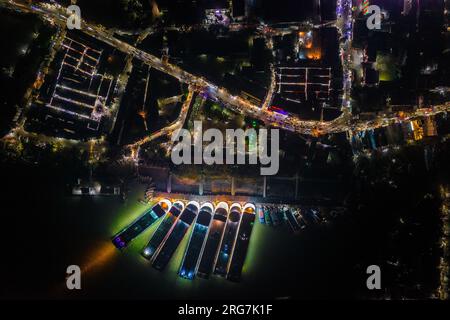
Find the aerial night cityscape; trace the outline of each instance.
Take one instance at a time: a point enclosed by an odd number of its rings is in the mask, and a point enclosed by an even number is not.
[[[187,301],[177,313],[213,317],[214,310],[190,307],[189,301],[265,300],[262,305],[245,310],[225,305],[222,314],[269,315],[277,306],[269,301],[292,300],[406,300],[449,301],[450,267],[450,0],[0,0],[0,36],[2,40],[0,67],[0,171],[2,178],[2,251],[0,300],[148,300]]]

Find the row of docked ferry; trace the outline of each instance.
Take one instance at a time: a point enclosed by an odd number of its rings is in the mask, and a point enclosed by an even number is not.
[[[189,242],[184,254],[179,271],[181,277],[192,280],[196,275],[203,278],[209,278],[213,273],[233,281],[240,281],[256,214],[256,207],[250,203],[243,205],[234,202],[230,207],[227,202],[221,202],[214,206],[210,201],[200,205],[197,201],[192,201],[186,204],[180,200],[174,202],[164,199],[147,211],[125,228],[115,235],[112,239],[113,244],[120,249],[124,249],[134,239],[155,223],[159,221],[159,225],[141,252],[142,256],[151,262],[154,269],[163,270],[169,262],[182,240],[190,231]]]

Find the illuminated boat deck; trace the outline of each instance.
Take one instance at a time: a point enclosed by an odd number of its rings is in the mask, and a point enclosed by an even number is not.
[[[152,266],[156,269],[163,270],[168,263],[190,227],[196,218],[199,210],[199,204],[193,201],[188,203],[186,207],[173,227],[170,231],[165,240],[162,244],[160,248],[157,252],[152,259]]]
[[[236,202],[230,205],[224,201],[217,203],[205,202],[201,205],[196,201],[185,202],[178,200],[172,204],[169,200],[164,199],[143,214],[113,237],[113,244],[121,249],[155,223],[159,218],[163,217],[141,252],[142,256],[151,262],[152,267],[162,272],[167,266],[188,232],[190,233],[186,248],[182,253],[182,258],[178,270],[178,274],[182,279],[192,280],[197,276],[208,279],[212,273],[224,277],[232,281],[240,281],[243,267],[247,253],[251,234],[256,215],[256,207],[250,203],[241,204]]]
[[[128,244],[152,225],[160,218],[166,214],[171,206],[171,202],[168,200],[163,200],[148,210],[129,225],[118,233],[113,237],[112,241],[115,246],[120,249],[126,248]]]
[[[231,257],[228,269],[227,279],[237,282],[241,280],[242,270],[247,254],[248,248],[253,227],[256,216],[255,212],[255,208],[253,204],[248,204],[244,206],[243,213],[238,233],[234,250]]]
[[[184,255],[181,265],[179,273],[180,276],[187,279],[192,280],[195,276],[198,266],[198,264],[204,250],[208,233],[209,227],[212,220],[212,216],[214,209],[213,205],[210,203],[204,203],[201,208],[192,232],[190,238],[188,247]]]
[[[155,232],[150,239],[146,246],[142,249],[142,254],[146,259],[150,260],[161,245],[164,243],[165,239],[172,229],[178,219],[181,212],[184,208],[184,204],[178,201],[174,203],[169,211],[163,219]]]
[[[219,252],[218,252],[216,264],[214,270],[214,274],[222,276],[226,276],[229,262],[231,256],[233,252],[240,223],[242,214],[242,208],[240,204],[234,203],[231,207],[223,238],[221,243]]]
[[[197,273],[199,277],[208,278],[211,273],[214,266],[218,250],[224,233],[226,221],[227,221],[228,210],[229,208],[227,203],[221,202],[216,208],[214,216],[210,228],[204,251],[201,259]]]

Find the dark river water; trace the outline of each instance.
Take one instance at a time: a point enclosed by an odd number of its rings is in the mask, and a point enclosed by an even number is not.
[[[31,298],[147,298],[151,299],[220,298],[266,298],[289,297],[309,298],[316,297],[351,296],[358,283],[364,284],[362,275],[353,269],[355,250],[359,250],[348,231],[352,224],[328,225],[313,228],[296,237],[285,227],[275,229],[256,223],[253,232],[241,283],[232,283],[221,278],[186,280],[179,278],[177,274],[188,238],[183,241],[166,269],[162,272],[153,269],[139,253],[155,228],[151,228],[133,242],[127,250],[120,252],[113,247],[109,238],[143,212],[148,207],[138,202],[138,198],[143,197],[144,188],[139,185],[131,186],[129,197],[124,203],[121,199],[105,197],[85,198],[65,196],[61,175],[54,176],[37,168],[30,170],[22,168],[2,168],[2,172],[8,172],[8,179],[2,181],[3,187],[1,198],[3,205],[3,243],[1,271],[2,282],[0,297]],[[79,265],[82,271],[82,290],[76,292],[65,289],[65,270],[71,264]]]

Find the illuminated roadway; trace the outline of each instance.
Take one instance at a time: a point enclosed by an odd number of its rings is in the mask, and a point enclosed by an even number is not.
[[[194,93],[194,90],[190,87],[187,97],[182,107],[178,118],[174,122],[167,126],[142,139],[135,143],[128,146],[134,151],[139,147],[144,144],[160,137],[168,135],[173,133],[177,130],[182,128],[187,116],[190,105],[191,105]],[[135,156],[137,155],[133,155],[133,157]]]
[[[389,116],[370,121],[359,121],[353,118],[348,109],[344,108],[341,116],[335,120],[327,122],[319,121],[309,121],[301,120],[298,116],[291,114],[283,116],[268,110],[266,105],[263,109],[239,96],[234,96],[225,89],[216,86],[203,78],[191,74],[172,64],[164,63],[161,59],[115,38],[111,32],[107,32],[103,27],[99,27],[81,20],[81,31],[120,50],[142,61],[152,67],[176,78],[181,82],[189,84],[192,90],[207,92],[210,96],[221,100],[225,106],[241,114],[263,121],[266,125],[298,133],[317,136],[325,134],[343,132],[351,130],[358,130],[371,129],[388,125],[394,121],[401,121],[407,119],[444,112],[450,110],[450,102],[440,106],[434,106],[430,109],[422,110],[408,114],[401,119],[395,116]],[[41,15],[49,21],[65,27],[69,16],[64,7],[58,5],[40,4],[29,4],[25,2],[0,0],[0,5],[24,12],[31,12]],[[174,128],[178,128],[182,119],[178,119],[175,123],[161,130],[140,142],[139,145],[155,138],[173,132]],[[344,14],[348,11],[344,9],[343,20],[344,26],[341,32],[346,30],[345,25],[350,22],[351,16]],[[344,102],[348,100],[349,83],[344,83]],[[338,4],[349,3],[350,0],[338,0]],[[350,41],[346,41],[346,49],[348,49]],[[345,58],[346,51],[343,47],[343,53]],[[346,80],[349,74],[344,74]],[[189,104],[185,103],[183,109]]]

